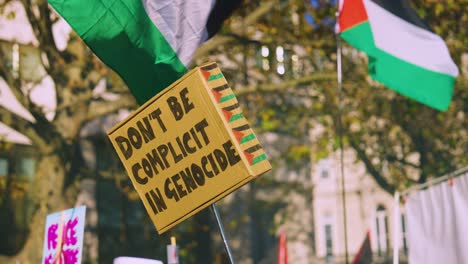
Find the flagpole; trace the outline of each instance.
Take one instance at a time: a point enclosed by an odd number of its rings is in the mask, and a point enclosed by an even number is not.
[[[349,254],[348,247],[347,224],[347,214],[346,197],[344,167],[344,154],[343,141],[342,118],[342,56],[341,41],[338,35],[336,33],[337,55],[337,79],[338,101],[338,106],[337,127],[339,140],[340,156],[340,166],[341,186],[341,190],[343,213],[344,240],[345,248],[345,263],[348,264]],[[339,13],[339,9],[340,1],[337,1],[337,8],[336,17],[338,22]]]
[[[400,227],[400,204],[399,206],[400,195],[398,191],[396,191],[394,195],[394,231],[393,229],[394,234],[393,251],[393,264],[398,264],[399,262],[399,255]]]
[[[215,217],[220,233],[225,247],[229,260],[231,264],[235,264],[233,256],[226,237],[223,225],[222,224],[219,213],[217,207],[215,203],[214,202],[211,206],[212,211]]]

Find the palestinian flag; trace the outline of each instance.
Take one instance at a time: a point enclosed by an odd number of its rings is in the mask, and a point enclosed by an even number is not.
[[[217,32],[223,22],[242,1],[190,0],[179,1],[169,0],[48,0],[54,9],[64,18],[99,58],[122,77],[139,103],[142,104],[185,74],[191,59],[198,46]]]
[[[439,110],[446,110],[449,106],[452,96],[455,79],[458,75],[458,69],[451,58],[448,50],[443,40],[431,30],[429,26],[417,16],[416,12],[411,8],[408,0],[341,0],[338,30],[341,37],[351,45],[364,52],[369,56],[369,74],[377,81],[402,94]]]
[[[352,263],[353,264],[372,264],[372,253],[370,237],[370,231],[367,231],[365,240],[364,241],[361,246]]]

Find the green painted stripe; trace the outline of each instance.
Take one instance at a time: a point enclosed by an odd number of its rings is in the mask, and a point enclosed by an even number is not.
[[[255,135],[253,134],[254,133],[250,134],[246,136],[245,136],[241,139],[240,144],[248,142],[254,139],[255,139]]]
[[[407,62],[380,49],[375,46],[369,22],[365,22],[341,33],[340,36],[356,48],[366,53],[369,57],[369,73],[373,79],[383,84],[389,88],[399,93],[436,109],[444,111],[449,107],[453,93],[453,89],[455,82],[455,78],[447,74],[432,71],[411,63]]]
[[[235,95],[234,94],[231,94],[221,97],[220,102],[221,103],[228,101],[235,98]]]
[[[219,79],[223,77],[223,74],[221,73],[217,73],[219,74],[211,75],[210,76],[208,80],[209,81],[215,80]]]
[[[253,159],[251,165],[254,165],[266,159],[267,158],[265,153],[262,154],[258,156]]]
[[[145,11],[141,0],[48,0],[55,9],[71,26],[100,59],[122,77],[140,105],[184,75],[187,70],[156,26],[152,22]]]
[[[236,114],[231,117],[229,121],[229,122],[233,122],[244,117],[243,116],[240,112],[239,114]]]

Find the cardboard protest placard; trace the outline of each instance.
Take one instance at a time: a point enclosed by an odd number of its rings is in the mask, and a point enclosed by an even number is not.
[[[144,205],[159,233],[163,233],[175,225],[225,196],[254,178],[270,170],[271,166],[258,140],[243,115],[236,98],[216,63],[210,63],[194,69],[143,105],[130,116],[108,131],[108,135]]]
[[[82,251],[86,208],[85,206],[78,207],[55,213],[48,215],[46,219],[42,264],[80,264],[81,262]]]

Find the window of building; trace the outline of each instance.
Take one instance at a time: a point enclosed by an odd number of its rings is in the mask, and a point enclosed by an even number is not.
[[[402,239],[403,251],[406,256],[407,254],[407,250],[406,229],[406,222],[405,215],[403,214],[401,214],[401,227]]]
[[[323,179],[327,179],[329,177],[329,173],[328,169],[325,168],[321,170],[321,178]]]
[[[270,51],[268,47],[266,46],[262,46],[261,49],[261,59],[260,64],[259,62],[261,68],[265,71],[271,70],[270,69],[270,65],[269,56]]]
[[[0,158],[0,177],[5,177],[8,173],[8,160],[4,158]]]
[[[376,227],[377,243],[378,255],[381,256],[386,253],[387,253],[388,245],[388,241],[389,237],[388,232],[388,219],[386,210],[384,206],[383,205],[379,205],[376,212]]]
[[[28,179],[32,179],[34,177],[35,173],[35,169],[36,161],[32,158],[22,158],[20,161],[19,165],[18,172],[19,175]]]
[[[326,224],[324,227],[325,235],[325,240],[326,256],[329,257],[333,255],[333,248],[332,231],[332,227],[330,224]]]
[[[318,165],[320,172],[320,178],[323,179],[329,179],[330,175],[330,160],[328,159],[323,159],[322,161],[321,159]]]

